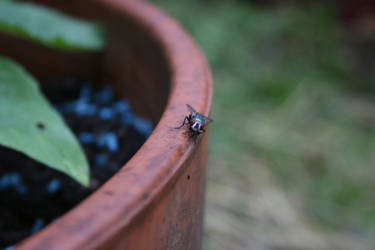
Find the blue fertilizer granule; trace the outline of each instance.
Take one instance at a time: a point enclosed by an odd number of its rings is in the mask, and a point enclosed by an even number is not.
[[[116,115],[116,114],[113,109],[106,107],[102,108],[101,108],[99,112],[99,117],[104,120],[108,120],[113,119]]]
[[[26,185],[22,183],[22,180],[20,175],[16,173],[6,173],[8,174],[4,174],[0,179],[0,190],[3,191],[9,189],[7,188],[11,188],[15,189],[18,194],[24,195],[28,193],[28,189]]]
[[[60,180],[59,180],[55,178],[51,180],[46,186],[46,191],[50,194],[54,194],[58,192],[60,188]]]
[[[87,101],[91,99],[92,92],[92,88],[90,84],[84,84],[81,88],[79,96],[79,99],[83,100],[87,100]]]
[[[124,126],[128,126],[132,124],[133,124],[134,120],[136,116],[132,113],[131,112],[127,112],[127,113],[122,114],[121,119],[121,121]]]
[[[135,117],[133,123],[133,125],[137,131],[141,134],[145,136],[149,136],[151,134],[152,130],[152,123],[145,119],[137,117]]]
[[[78,100],[75,104],[74,111],[77,115],[82,116],[91,116],[95,115],[98,111],[97,105],[88,103],[84,100]]]
[[[101,168],[106,166],[108,160],[106,155],[104,154],[98,154],[97,156],[96,154],[95,161],[96,166],[100,167]]]
[[[6,173],[8,174],[4,174],[0,179],[0,190],[4,190],[11,186],[13,187],[21,182],[21,178],[19,174],[15,173]]]
[[[106,132],[108,133],[103,133],[98,137],[97,142],[97,146],[100,148],[105,148],[109,150],[109,151],[113,153],[118,151],[118,139],[116,134],[111,132]]]
[[[96,93],[94,98],[95,100],[95,102],[102,104],[107,104],[113,101],[114,97],[114,95],[112,89],[108,87],[103,88],[100,92]]]
[[[19,184],[15,186],[16,190],[18,194],[24,195],[28,194],[28,189],[26,185],[22,184]]]
[[[37,232],[43,228],[45,224],[44,220],[41,218],[37,218],[34,223],[31,229],[31,233],[33,234]]]
[[[130,106],[128,102],[126,100],[122,99],[122,100],[117,101],[114,106],[114,110],[119,114],[125,114],[125,113],[130,111]]]
[[[79,139],[81,143],[86,144],[91,144],[95,142],[95,135],[93,133],[85,132],[81,132],[79,135]]]

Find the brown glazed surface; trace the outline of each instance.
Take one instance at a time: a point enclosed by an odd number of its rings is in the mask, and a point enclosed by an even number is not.
[[[68,213],[36,234],[17,245],[16,249],[58,250],[65,249],[199,249],[201,244],[205,180],[205,166],[207,151],[207,133],[195,144],[183,134],[183,130],[174,130],[188,113],[184,104],[188,103],[205,115],[209,114],[212,96],[211,76],[205,59],[195,44],[176,22],[149,4],[134,0],[59,0],[49,1],[37,0],[46,4],[51,4],[73,15],[102,21],[107,25],[109,38],[108,49],[103,53],[70,53],[58,52],[20,40],[0,35],[0,54],[5,54],[18,60],[34,75],[40,79],[74,74],[84,76],[106,84],[112,84],[119,94],[128,98],[139,114],[152,119],[156,127],[151,136],[131,160],[114,176],[96,192]]]

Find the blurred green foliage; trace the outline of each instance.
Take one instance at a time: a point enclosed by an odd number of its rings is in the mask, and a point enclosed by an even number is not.
[[[215,87],[212,117],[216,120],[211,127],[210,157],[235,159],[236,164],[231,165],[231,171],[240,171],[248,167],[253,162],[239,162],[243,154],[249,154],[269,167],[290,194],[299,198],[307,215],[332,229],[346,230],[357,233],[361,236],[375,236],[375,197],[372,192],[375,187],[375,153],[375,133],[374,128],[375,112],[374,92],[368,81],[356,72],[346,53],[352,49],[346,43],[346,38],[333,5],[315,4],[303,7],[284,4],[268,6],[255,5],[248,1],[152,0],[182,23],[189,33],[193,36],[208,58],[213,71]],[[361,91],[357,91],[357,86],[361,86]]]
[[[55,49],[66,50],[84,50],[101,51],[105,46],[106,41],[104,34],[104,28],[97,24],[78,19],[68,16],[50,8],[44,6],[31,3],[7,1],[2,0],[0,3],[0,30],[4,31],[7,33],[27,39]]]

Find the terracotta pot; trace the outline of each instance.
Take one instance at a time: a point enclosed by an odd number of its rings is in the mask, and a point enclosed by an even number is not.
[[[192,40],[175,21],[147,3],[137,1],[103,0],[90,1],[84,0],[42,1],[73,15],[102,21],[107,25],[109,41],[107,50],[103,53],[69,53],[59,52],[4,35],[0,35],[0,54],[7,55],[22,63],[29,71],[40,79],[72,75],[84,76],[113,86],[119,94],[129,99],[139,115],[152,118],[156,126],[151,136],[129,162],[114,176],[97,191],[66,214],[36,234],[17,245],[16,249],[81,249],[199,249],[201,244],[205,181],[205,166],[207,150],[207,132],[196,145],[179,130],[174,129],[188,113],[185,104],[190,104],[205,115],[209,114],[212,95],[211,79],[209,69],[204,57]]]

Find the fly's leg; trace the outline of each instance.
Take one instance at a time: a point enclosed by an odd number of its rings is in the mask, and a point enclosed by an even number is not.
[[[183,127],[186,123],[186,120],[189,121],[187,123],[189,123],[190,119],[188,116],[186,116],[183,121],[182,125],[178,127],[177,127],[174,129],[179,129]]]
[[[189,137],[194,140],[194,143],[197,144],[197,140],[199,135],[200,135],[200,133],[196,131],[190,130],[189,133]]]
[[[202,134],[206,131],[205,130],[204,128],[201,128],[201,130],[194,133],[193,137],[194,139],[195,145],[197,142],[197,140],[200,134]]]

